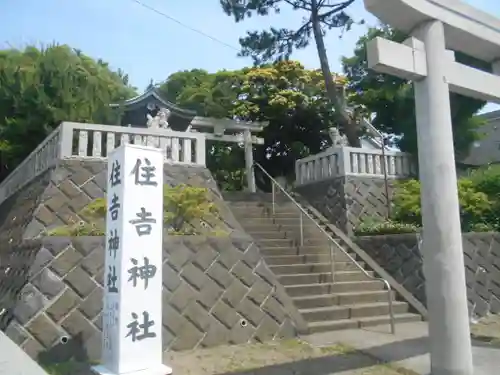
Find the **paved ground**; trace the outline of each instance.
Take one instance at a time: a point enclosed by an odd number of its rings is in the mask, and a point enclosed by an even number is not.
[[[0,375],[46,375],[46,372],[22,350],[3,333],[0,330]]]
[[[430,373],[430,357],[428,351],[428,338],[427,323],[423,322],[398,324],[396,336],[388,334],[388,327],[384,326],[359,330],[350,330],[317,334],[305,337],[306,341],[316,346],[333,345],[340,343],[357,349],[380,360],[389,362],[424,375]],[[500,346],[482,341],[473,340],[473,352],[475,375],[489,375],[497,373],[500,366]],[[487,324],[474,327],[472,331],[488,331],[491,335],[492,328],[500,330],[500,326]]]
[[[429,373],[430,363],[428,351],[427,325],[424,321],[418,323],[398,324],[396,336],[389,334],[387,325],[369,329],[340,331],[310,335],[297,340],[292,340],[262,344],[254,344],[231,346],[220,346],[215,348],[180,352],[168,352],[165,356],[165,363],[174,369],[174,374],[191,375],[363,375],[417,375]],[[472,327],[473,335],[481,340],[474,340],[473,352],[475,365],[475,375],[488,375],[497,374],[500,367],[500,315],[485,319]],[[44,375],[21,353],[11,354],[17,358],[15,362],[31,365],[31,369],[18,372],[20,368],[7,367],[2,368],[0,362],[0,375]],[[48,370],[50,375],[90,375],[89,367],[66,363]],[[0,340],[0,358],[4,358],[2,353],[14,350]]]

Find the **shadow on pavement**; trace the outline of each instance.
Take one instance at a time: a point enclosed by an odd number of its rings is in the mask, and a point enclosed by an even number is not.
[[[412,357],[424,355],[428,353],[427,346],[427,338],[418,338],[416,339],[410,339],[389,344],[364,349],[360,352],[341,354],[303,360],[241,371],[227,372],[223,375],[321,375],[328,375],[363,369],[379,364],[383,363],[400,361]],[[407,370],[399,373],[407,375],[419,375],[415,372]],[[369,371],[362,374],[370,375]],[[387,358],[390,353],[390,359]],[[398,373],[394,370],[394,374]]]
[[[481,336],[477,336],[472,338],[472,346],[479,347],[484,347],[496,349],[500,349],[500,339],[496,338],[487,337],[487,336],[483,337]]]

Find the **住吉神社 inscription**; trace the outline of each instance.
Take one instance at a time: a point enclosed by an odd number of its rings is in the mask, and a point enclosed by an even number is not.
[[[163,153],[158,149],[126,144],[110,153],[108,163],[109,174],[107,196],[105,285],[103,321],[103,344],[102,365],[93,369],[102,375],[140,374],[163,375],[171,373],[171,369],[162,364],[162,317],[161,300],[162,281],[163,185]]]
[[[149,279],[155,278],[157,267],[151,264],[148,257],[144,257],[144,261],[143,265],[138,265],[139,263],[137,259],[132,258],[130,262],[134,265],[127,271],[130,273],[129,281],[131,281],[136,288],[138,280],[144,280],[144,289],[147,289],[149,281]]]

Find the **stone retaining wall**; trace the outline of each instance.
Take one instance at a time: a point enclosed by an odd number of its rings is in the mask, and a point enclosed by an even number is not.
[[[105,196],[107,179],[107,163],[101,160],[63,160],[0,205],[0,329],[34,358],[51,357],[82,358],[86,360],[100,360],[101,332],[102,286],[104,255],[104,239],[100,237],[84,237],[72,238],[44,237],[51,229],[84,220],[79,213],[89,202]],[[216,229],[230,233],[230,237],[203,237],[199,236],[167,237],[164,246],[163,333],[165,349],[179,350],[205,346],[292,337],[305,328],[305,323],[283,288],[263,261],[259,250],[245,233],[224,201],[208,168],[176,165],[164,165],[164,183],[173,186],[183,183],[192,186],[208,188],[212,199],[220,211]]]
[[[351,236],[354,228],[360,224],[364,218],[383,218],[387,217],[387,202],[384,179],[380,178],[350,176],[346,176],[312,183],[302,186],[298,186],[296,190],[306,201],[314,207],[334,225]],[[390,179],[388,183],[389,197],[392,197],[393,191],[394,179]]]
[[[490,313],[500,313],[500,233],[465,233],[463,237],[463,245],[469,307],[471,315],[477,317],[482,317]],[[403,235],[390,235],[358,237],[355,242],[368,253],[372,258],[421,302],[426,305],[425,280],[422,265],[422,256],[419,248],[417,234],[405,234]]]
[[[249,238],[185,236],[165,238],[164,249],[163,284],[163,338],[165,350],[181,350],[225,344],[233,344],[293,337],[303,328],[300,315],[276,278],[263,261],[259,250]],[[33,358],[39,358],[58,347],[63,352],[76,340],[80,343],[71,351],[83,351],[89,360],[99,360],[101,347],[101,319],[104,266],[104,237],[61,238],[57,237],[46,237],[38,241],[27,242],[22,262],[12,263],[12,275],[19,275],[17,285],[28,279],[20,292],[12,291],[11,297],[19,296],[5,333]],[[65,349],[60,338],[69,338]]]

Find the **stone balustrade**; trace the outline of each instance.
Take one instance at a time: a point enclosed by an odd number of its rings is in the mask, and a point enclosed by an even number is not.
[[[165,152],[165,163],[200,166],[205,166],[205,159],[206,137],[204,133],[186,132],[181,132],[159,129],[147,129],[106,125],[64,122],[59,126],[0,184],[0,204],[48,169],[57,165],[60,160],[76,158],[87,159],[103,159],[114,149],[125,143],[162,148]]]
[[[409,154],[397,151],[387,151],[383,155],[381,150],[377,150],[349,147],[329,148],[322,152],[296,161],[296,185],[304,185],[333,178],[347,176],[373,177],[378,178],[384,177],[384,163],[387,176],[390,178],[402,178],[410,176],[414,171]]]

